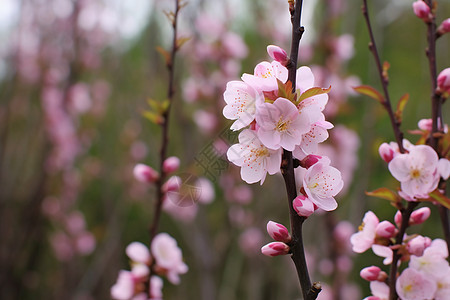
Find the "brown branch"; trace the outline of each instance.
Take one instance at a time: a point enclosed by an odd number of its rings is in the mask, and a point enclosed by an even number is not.
[[[166,179],[167,175],[164,170],[163,165],[167,157],[167,151],[169,140],[168,134],[169,130],[170,111],[174,98],[175,90],[174,86],[175,60],[175,55],[178,49],[177,40],[177,24],[179,12],[183,6],[180,2],[180,0],[175,0],[176,6],[172,16],[169,19],[172,23],[173,32],[172,45],[170,57],[166,62],[166,66],[169,74],[168,82],[167,97],[169,104],[166,110],[162,114],[162,132],[160,154],[160,166],[159,164],[160,175],[156,183],[156,201],[153,220],[149,228],[150,239],[149,240],[149,245],[150,253],[153,239],[157,233],[162,210],[162,206],[164,199],[163,185]],[[149,278],[151,278],[152,273],[154,273],[153,266],[154,268],[154,261],[150,268]],[[150,279],[148,291],[151,292]]]
[[[294,165],[293,157],[291,151],[284,150],[281,168],[282,173],[285,183],[287,193],[292,237],[292,241],[289,245],[292,253],[291,257],[295,265],[300,284],[302,289],[303,299],[311,300],[316,299],[321,289],[320,284],[316,283],[312,286],[307,267],[304,249],[302,231],[302,225],[306,218],[298,216],[293,207],[293,201],[297,196],[297,191],[295,182]],[[302,0],[297,0],[294,7],[290,6],[292,27],[292,41],[290,53],[290,60],[288,66],[289,75],[288,79],[292,84],[292,91],[295,92],[296,88],[296,75],[299,47],[299,45],[304,29],[301,25]]]
[[[368,29],[371,42],[369,44],[369,48],[373,55],[375,59],[376,64],[383,90],[385,100],[384,98],[383,106],[387,110],[398,146],[401,154],[405,152],[402,141],[403,139],[403,133],[400,129],[400,123],[396,119],[393,111],[387,86],[389,82],[387,76],[383,73],[383,69],[376,45],[376,42],[374,37],[372,28],[368,12],[367,0],[363,0],[362,10],[366,23]]]

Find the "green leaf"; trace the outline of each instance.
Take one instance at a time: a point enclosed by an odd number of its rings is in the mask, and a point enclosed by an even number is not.
[[[433,199],[448,209],[450,209],[450,198],[447,197],[443,194],[437,189],[435,190],[428,195]]]
[[[307,90],[303,93],[301,95],[298,101],[299,102],[301,102],[303,100],[317,95],[329,93],[331,89],[331,85],[329,88],[325,89],[318,87],[314,87]]]
[[[393,191],[387,188],[380,188],[370,192],[366,192],[366,195],[379,198],[385,199],[393,202],[397,202],[400,201],[400,197]]]
[[[159,111],[160,106],[159,102],[153,99],[149,98],[148,100],[147,98],[147,102],[149,106],[150,106],[153,111]]]
[[[159,125],[161,125],[162,124],[164,119],[163,118],[162,116],[154,112],[150,111],[144,111],[143,116],[149,120],[153,123]]]
[[[409,95],[410,94],[406,93],[400,99],[397,104],[397,108],[395,114],[395,118],[397,121],[397,122],[401,123],[402,121],[403,112],[409,99]]]
[[[379,91],[372,87],[367,85],[360,85],[362,86],[354,87],[353,88],[354,90],[359,93],[370,97],[378,101],[382,104],[386,101],[385,100],[381,93]]]

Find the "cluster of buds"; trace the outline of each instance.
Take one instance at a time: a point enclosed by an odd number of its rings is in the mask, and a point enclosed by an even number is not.
[[[166,233],[160,233],[153,239],[151,247],[151,255],[148,247],[139,242],[133,242],[127,246],[126,251],[127,256],[131,259],[131,271],[121,270],[116,283],[111,287],[111,295],[113,299],[122,300],[155,300],[162,299],[163,279],[155,275],[166,276],[169,281],[174,284],[179,284],[180,280],[179,275],[186,273],[188,269],[187,265],[183,262],[181,249],[177,245],[176,240]],[[150,285],[150,290],[147,289]],[[152,274],[150,275],[150,269]]]
[[[267,225],[267,233],[276,241],[265,245],[261,249],[261,251],[264,255],[273,257],[274,256],[285,255],[290,253],[290,247],[287,245],[291,242],[292,238],[288,230],[284,225],[271,221],[269,221]]]

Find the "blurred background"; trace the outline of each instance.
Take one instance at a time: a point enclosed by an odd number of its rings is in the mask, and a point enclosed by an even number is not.
[[[119,270],[129,268],[124,249],[132,241],[149,242],[148,228],[153,215],[154,189],[133,179],[132,169],[138,162],[156,167],[159,163],[160,128],[142,116],[149,98],[162,102],[166,96],[168,73],[156,47],[170,48],[171,27],[163,12],[174,10],[174,1],[140,0],[0,0],[0,203],[0,299],[108,299]],[[202,191],[200,199],[188,206],[165,205],[160,229],[176,238],[189,269],[177,287],[166,281],[163,291],[165,299],[300,299],[298,282],[290,257],[267,258],[260,253],[260,247],[271,240],[264,230],[268,220],[289,225],[283,180],[279,175],[268,177],[263,185],[248,185],[240,179],[239,168],[227,163],[224,154],[237,137],[228,130],[230,123],[221,114],[224,103],[222,96],[227,81],[239,79],[242,73],[251,73],[258,62],[269,59],[265,47],[272,43],[289,50],[291,33],[287,1],[192,0],[180,13],[179,35],[190,38],[176,58],[176,97],[171,117],[169,153],[182,159],[179,175]],[[324,290],[319,299],[360,299],[369,294],[368,285],[358,277],[360,268],[382,261],[370,253],[354,256],[349,245],[349,236],[356,231],[366,210],[374,210],[380,218],[391,220],[396,210],[385,201],[367,197],[363,192],[383,186],[395,188],[396,184],[377,152],[378,146],[394,139],[387,115],[375,101],[354,95],[350,87],[363,83],[379,87],[373,59],[367,48],[368,37],[358,1],[332,0],[316,0],[304,2],[303,21],[306,31],[301,42],[299,63],[313,68],[317,86],[332,87],[325,117],[335,125],[328,140],[320,149],[343,174],[345,187],[338,199],[339,207],[334,213],[314,214],[305,224],[306,247],[312,280],[323,282]],[[416,129],[418,120],[430,117],[428,61],[425,56],[426,27],[413,13],[410,0],[378,0],[371,3],[371,15],[381,57],[390,62],[390,90],[393,100],[407,92],[411,95],[402,127],[405,131]],[[450,38],[444,35],[438,42],[438,71],[450,66]],[[437,211],[432,208],[432,219],[416,230],[433,238],[441,236]],[[437,23],[449,17],[450,2],[439,1]],[[414,143],[417,136],[405,134]]]

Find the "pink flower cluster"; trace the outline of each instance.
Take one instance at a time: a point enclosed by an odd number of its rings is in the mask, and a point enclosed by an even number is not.
[[[327,91],[314,86],[314,76],[310,68],[304,66],[297,69],[296,94],[291,94],[288,78],[288,71],[284,64],[288,63],[289,59],[285,51],[277,46],[268,46],[268,53],[274,60],[270,62],[261,62],[254,68],[254,74],[243,74],[242,81],[229,81],[223,96],[227,105],[223,109],[224,117],[234,121],[231,130],[245,129],[239,134],[239,143],[231,146],[227,152],[227,156],[230,161],[241,168],[241,178],[248,183],[264,182],[267,173],[272,175],[279,172],[283,150],[292,151],[295,158],[301,160],[308,159],[312,155],[317,154],[317,145],[328,138],[328,130],[334,126],[326,121],[322,112],[328,101]],[[330,166],[330,160],[324,156],[306,166],[306,172],[300,178],[303,182],[302,195],[309,201],[318,207],[327,210],[334,210],[337,206],[334,196],[344,187],[340,172],[336,169]]]
[[[396,246],[401,256],[400,261],[409,261],[409,267],[403,270],[396,282],[396,290],[400,298],[404,300],[423,299],[448,299],[450,295],[450,268],[447,261],[448,253],[446,242],[440,239],[431,240],[430,238],[419,235],[405,235],[402,246]],[[361,253],[371,248],[376,255],[384,258],[383,264],[387,265],[392,263],[392,239],[398,232],[397,227],[388,221],[380,221],[374,213],[370,211],[365,214],[358,232],[352,235],[351,240],[354,252]],[[371,266],[361,270],[360,274],[363,279],[370,281],[370,287],[373,295],[364,299],[371,300],[389,299],[389,287],[385,282],[388,275],[377,266]],[[409,225],[422,224],[430,215],[430,210],[427,206],[414,211],[410,216]],[[402,214],[398,211],[394,218],[396,225],[400,227]]]
[[[113,299],[122,300],[155,300],[162,299],[162,294],[163,280],[159,277],[153,274],[149,279],[151,266],[154,273],[161,276],[166,276],[169,281],[174,284],[178,284],[180,281],[179,275],[186,273],[188,269],[187,265],[183,262],[181,249],[177,245],[176,240],[166,233],[159,233],[153,240],[151,246],[151,254],[146,245],[139,242],[133,242],[126,247],[126,255],[130,258],[132,267],[130,271],[121,270],[116,283],[111,288],[111,295]],[[146,292],[146,286],[150,285],[150,290]]]
[[[428,194],[434,191],[437,187],[441,176],[444,180],[448,179],[450,170],[450,162],[444,158],[439,159],[438,155],[433,148],[427,145],[413,145],[408,141],[404,139],[403,146],[409,152],[401,154],[398,149],[398,144],[390,142],[390,144],[384,143],[380,146],[379,151],[380,155],[388,164],[389,171],[401,184],[400,196],[406,200],[411,201],[415,201],[419,199],[425,199],[429,198]]]

